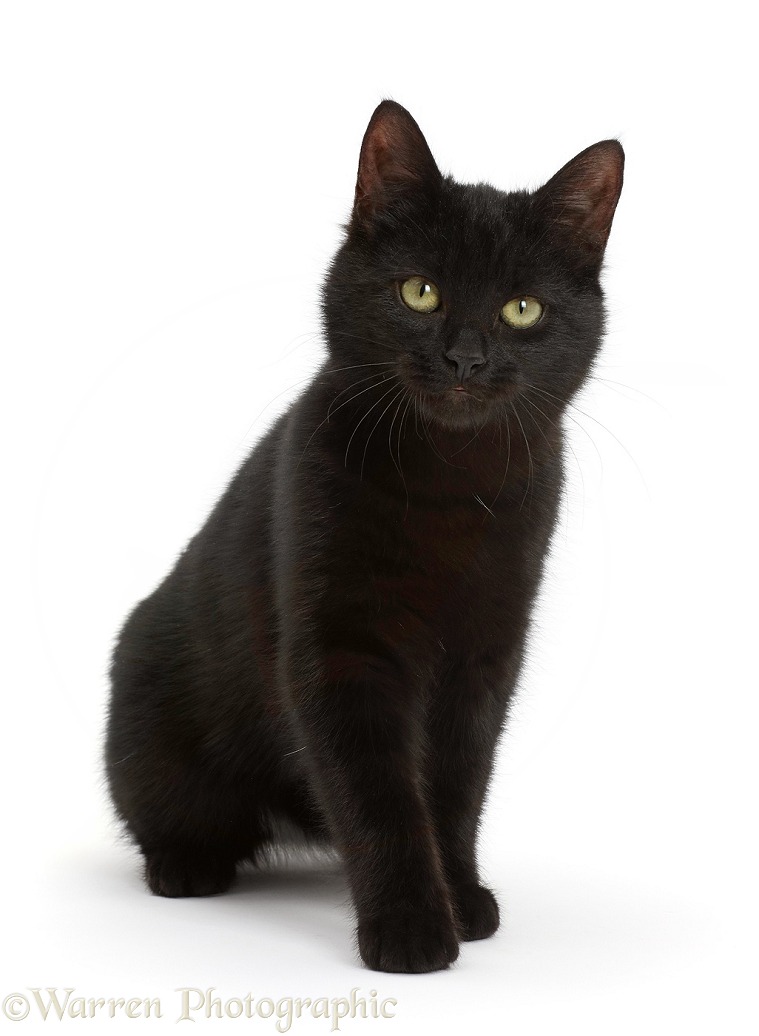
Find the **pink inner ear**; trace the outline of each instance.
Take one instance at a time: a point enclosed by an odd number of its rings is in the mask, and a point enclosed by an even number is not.
[[[622,186],[624,154],[617,141],[604,141],[587,149],[560,170],[543,189],[550,202],[555,222],[571,231],[575,241],[591,251],[603,253]]]
[[[411,188],[427,181],[432,182],[439,180],[440,176],[425,139],[411,115],[395,102],[383,102],[377,109],[371,119],[363,140],[357,181],[355,206],[360,215],[367,217],[388,203],[394,192],[405,185]]]
[[[360,169],[360,175],[366,194],[381,192],[383,183],[402,183],[406,181],[415,182],[420,178],[413,168],[408,168],[403,159],[404,139],[387,131],[392,128],[380,122],[366,141]]]

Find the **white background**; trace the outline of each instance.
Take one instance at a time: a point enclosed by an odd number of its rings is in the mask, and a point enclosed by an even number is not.
[[[2,997],[37,986],[75,987],[77,996],[162,997],[164,1030],[178,1015],[177,986],[216,986],[223,997],[345,997],[353,986],[398,1000],[395,1020],[343,1021],[342,1031],[633,1034],[757,1032],[757,953],[755,568],[756,195],[750,37],[740,6],[483,3],[442,4],[4,3],[0,24],[0,319],[3,469],[2,540]],[[628,155],[625,187],[610,241],[605,279],[611,317],[602,362],[569,424],[576,457],[517,708],[503,743],[482,836],[482,864],[503,905],[504,924],[493,940],[464,946],[453,970],[428,976],[390,976],[362,970],[352,949],[352,921],[340,873],[304,865],[242,881],[230,896],[170,902],[146,894],[136,859],[111,821],[99,770],[110,644],[127,610],[162,577],[252,444],[320,362],[317,304],[321,276],[349,210],[361,137],[372,110],[387,95],[406,105],[419,122],[441,167],[463,180],[487,179],[502,188],[536,186],[590,142],[619,135]],[[329,1022],[304,1018],[291,1031],[329,1032]],[[220,1023],[274,1033],[273,1020]],[[34,1010],[16,1032],[41,1025]],[[101,1020],[95,1028],[143,1024]]]

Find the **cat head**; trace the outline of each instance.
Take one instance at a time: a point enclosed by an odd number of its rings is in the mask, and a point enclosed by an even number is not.
[[[441,174],[417,123],[400,104],[384,100],[374,112],[362,143],[354,204],[345,239],[332,264],[323,291],[325,326],[334,366],[384,365],[413,396],[427,418],[451,428],[477,427],[507,415],[522,396],[554,414],[575,393],[591,369],[603,333],[603,302],[598,274],[622,184],[624,153],[617,140],[605,140],[582,151],[537,191],[503,192],[487,184],[463,184]]]

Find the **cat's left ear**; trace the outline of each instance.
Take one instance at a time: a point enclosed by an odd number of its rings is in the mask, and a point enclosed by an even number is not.
[[[609,139],[598,143],[584,150],[568,163],[536,192],[535,198],[550,222],[560,236],[571,245],[578,255],[592,264],[601,263],[623,182],[624,152],[618,140]]]
[[[369,227],[377,214],[391,207],[396,199],[424,191],[430,196],[437,190],[442,178],[422,132],[410,113],[397,102],[386,100],[376,107],[364,136],[361,149],[353,212],[354,220]]]

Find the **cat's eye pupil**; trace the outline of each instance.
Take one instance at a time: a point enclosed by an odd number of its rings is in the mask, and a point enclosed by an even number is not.
[[[419,296],[420,298],[430,291],[429,285],[425,283],[421,283],[419,290]]]
[[[527,302],[525,299],[521,299],[519,303],[519,308],[520,314],[525,312],[527,308]]]

